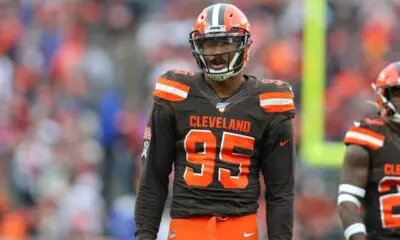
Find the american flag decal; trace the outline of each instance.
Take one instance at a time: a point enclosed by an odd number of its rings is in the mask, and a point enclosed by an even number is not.
[[[143,139],[146,140],[151,140],[151,127],[147,126],[144,131]]]

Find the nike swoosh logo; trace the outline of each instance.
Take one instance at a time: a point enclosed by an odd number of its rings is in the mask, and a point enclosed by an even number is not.
[[[249,237],[255,234],[256,233],[248,233],[244,232],[244,234],[243,234],[245,238]]]
[[[284,141],[281,141],[280,143],[280,147],[283,147],[289,142],[290,138]]]

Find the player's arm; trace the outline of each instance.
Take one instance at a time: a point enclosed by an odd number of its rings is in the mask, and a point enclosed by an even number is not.
[[[341,182],[339,186],[338,203],[338,210],[340,219],[345,230],[344,234],[346,239],[357,240],[366,240],[366,230],[364,225],[360,216],[360,211],[361,204],[360,199],[364,198],[368,174],[369,158],[369,152],[363,147],[358,145],[352,144],[347,147],[347,148],[341,173]]]
[[[266,188],[265,198],[267,208],[266,208],[268,235],[269,240],[292,240],[293,224],[294,192],[294,180],[295,146],[293,136],[292,118],[286,117],[275,124],[271,131],[267,136],[264,145],[266,150],[261,163],[261,170],[264,177]]]
[[[156,101],[153,106],[150,122],[151,128],[151,140],[146,142],[148,149],[144,149],[142,156],[144,156],[143,161],[143,166],[141,174],[135,210],[136,232],[136,239],[141,240],[152,240],[156,239],[165,203],[168,193],[168,187],[169,181],[168,177],[172,170],[172,165],[175,158],[175,128],[173,115],[166,103],[160,101]]]

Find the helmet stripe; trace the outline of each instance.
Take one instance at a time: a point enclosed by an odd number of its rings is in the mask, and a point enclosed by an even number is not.
[[[214,7],[214,6],[210,7],[209,7],[207,11],[207,24],[210,25],[212,24],[213,14],[212,15]]]
[[[221,6],[221,4],[217,4],[213,6],[212,15],[212,26],[217,26],[218,24],[219,15],[219,11]]]
[[[225,13],[224,15],[225,12],[226,4],[221,4],[220,9],[219,7],[218,20],[218,25],[223,25],[225,24],[224,21],[225,18],[224,17]]]

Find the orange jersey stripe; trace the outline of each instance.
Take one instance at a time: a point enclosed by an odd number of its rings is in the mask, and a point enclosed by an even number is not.
[[[183,101],[185,98],[182,97],[174,94],[173,93],[169,93],[161,90],[154,90],[153,93],[153,95],[158,97],[169,101],[176,102]]]
[[[183,84],[176,81],[167,79],[162,77],[160,77],[159,79],[158,77],[157,83],[158,83],[169,86],[170,87],[176,88],[187,93],[189,92],[190,88],[189,86]]]
[[[354,132],[361,133],[361,134],[369,136],[375,138],[379,140],[384,140],[385,138],[385,136],[381,134],[374,132],[374,131],[363,128],[353,126],[353,127],[350,128],[349,131]]]
[[[265,110],[269,112],[282,112],[295,110],[295,106],[293,101],[294,95],[292,92],[270,92],[268,93],[264,93],[259,95],[260,102],[260,106]]]
[[[190,89],[190,87],[186,85],[173,80],[166,79],[166,78],[161,77],[157,80],[155,89],[153,92],[154,96],[156,96],[169,101],[178,102],[184,100],[187,96]]]
[[[382,135],[375,132],[374,131],[362,128],[353,126],[349,130],[346,134],[344,141],[345,144],[355,144],[359,145],[364,146],[371,149],[376,150],[383,146],[385,137]]]
[[[289,104],[281,105],[270,105],[262,106],[263,109],[269,112],[280,112],[291,111],[295,110],[295,107],[293,103]]]
[[[376,150],[380,148],[381,146],[382,145],[375,144],[367,140],[361,140],[357,138],[347,137],[344,139],[344,143],[349,144],[354,144],[362,146],[364,146],[373,150]]]
[[[285,98],[288,99],[292,99],[294,98],[294,94],[291,92],[270,92],[268,93],[264,93],[259,95],[260,100],[273,99],[277,99],[277,98],[281,99]]]

